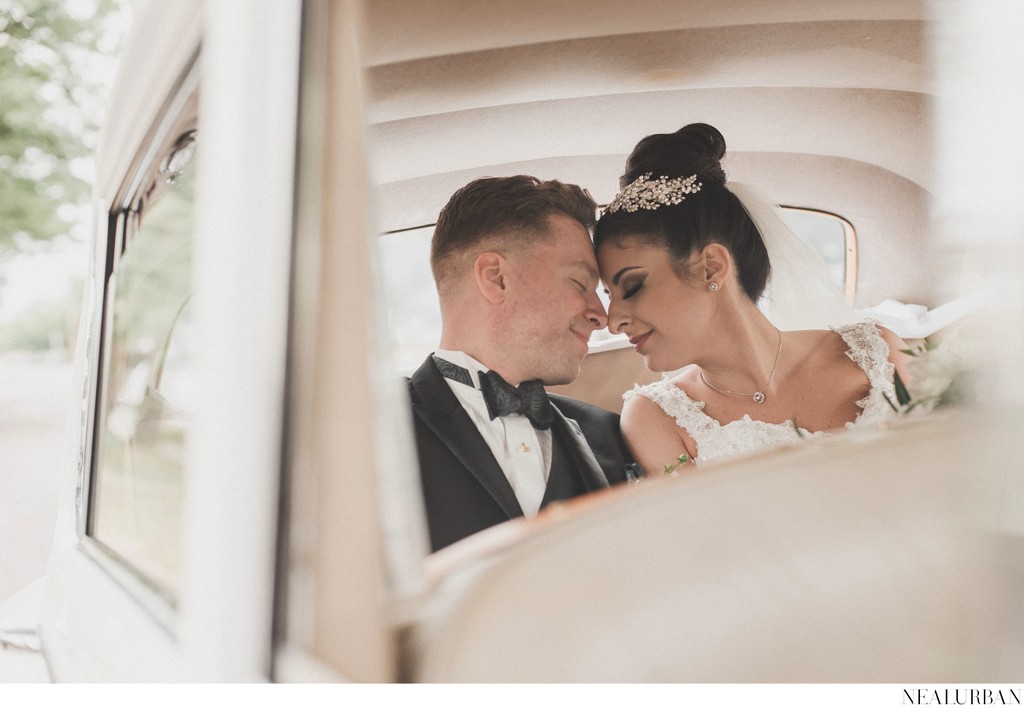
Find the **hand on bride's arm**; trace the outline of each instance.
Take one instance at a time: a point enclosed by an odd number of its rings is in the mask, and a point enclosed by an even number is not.
[[[624,405],[621,417],[621,426],[624,440],[631,453],[646,473],[647,478],[652,479],[662,477],[665,467],[678,463],[679,455],[684,454],[693,459],[693,443],[682,429],[677,426],[675,420],[664,412],[660,406],[646,397],[637,395],[629,398]],[[679,466],[676,472],[683,472],[683,466]]]

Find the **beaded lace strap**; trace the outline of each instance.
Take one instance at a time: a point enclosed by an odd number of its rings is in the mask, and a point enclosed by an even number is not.
[[[703,413],[703,403],[695,401],[689,397],[669,380],[663,380],[652,384],[638,385],[623,394],[623,399],[628,400],[636,395],[644,396],[659,405],[665,413],[674,418],[677,425],[685,430],[692,436],[705,432],[712,428],[713,420]]]
[[[840,335],[848,345],[847,356],[859,366],[867,375],[870,385],[870,393],[856,404],[863,409],[888,408],[885,396],[895,401],[894,375],[895,367],[889,360],[889,348],[873,320],[832,329]]]

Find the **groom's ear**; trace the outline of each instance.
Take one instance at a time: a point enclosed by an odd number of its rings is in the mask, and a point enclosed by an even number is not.
[[[508,261],[501,253],[491,251],[480,254],[474,262],[473,274],[478,288],[486,300],[494,305],[503,301],[506,295],[508,270]]]
[[[704,247],[701,253],[702,258],[701,273],[706,283],[715,282],[722,285],[731,273],[732,265],[731,255],[726,247],[721,244],[713,242]]]

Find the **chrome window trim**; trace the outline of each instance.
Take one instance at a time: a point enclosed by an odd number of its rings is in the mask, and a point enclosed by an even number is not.
[[[129,178],[125,180],[115,199],[114,209],[139,210],[138,196],[149,177],[159,172],[159,156],[170,147],[168,140],[175,128],[186,122],[181,119],[186,108],[197,92],[200,84],[200,63],[201,47],[197,47],[179,78],[174,84],[167,100],[158,113],[157,121],[145,139],[145,148],[132,160]]]

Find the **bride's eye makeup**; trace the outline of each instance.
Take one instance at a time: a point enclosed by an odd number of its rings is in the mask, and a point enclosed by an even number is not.
[[[623,283],[623,288],[622,299],[626,300],[634,296],[643,288],[646,278],[646,276],[634,279],[630,279]]]

